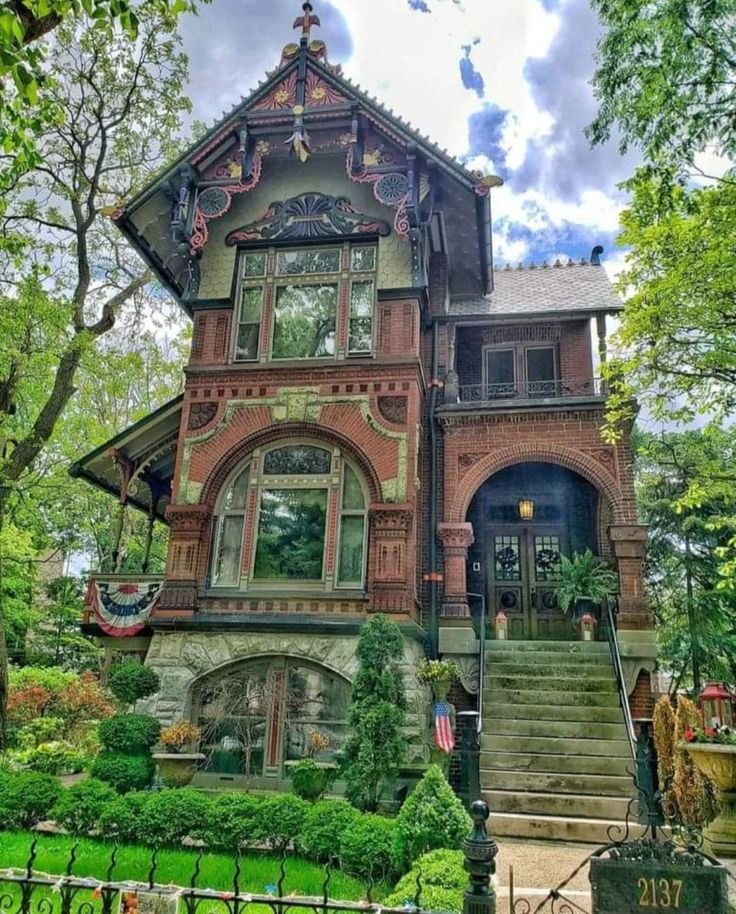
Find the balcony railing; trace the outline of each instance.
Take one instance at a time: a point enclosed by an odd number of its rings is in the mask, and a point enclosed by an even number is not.
[[[513,400],[519,400],[600,397],[604,394],[601,378],[569,378],[546,381],[518,381],[511,383],[459,385],[459,403],[484,403]]]

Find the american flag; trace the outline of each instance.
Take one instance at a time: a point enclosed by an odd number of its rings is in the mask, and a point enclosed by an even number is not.
[[[437,747],[444,752],[449,753],[454,749],[455,744],[450,715],[450,706],[445,700],[438,700],[435,704],[435,742]]]

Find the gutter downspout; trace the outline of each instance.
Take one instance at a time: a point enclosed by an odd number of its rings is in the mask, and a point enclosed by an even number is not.
[[[437,482],[438,470],[436,409],[440,382],[438,378],[439,358],[438,322],[433,320],[432,333],[431,386],[429,408],[430,475],[429,519],[428,524],[429,570],[427,575],[430,591],[429,637],[429,653],[432,660],[438,657],[438,586],[441,578],[437,570]]]

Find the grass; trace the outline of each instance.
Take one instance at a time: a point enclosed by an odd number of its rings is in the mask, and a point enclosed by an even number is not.
[[[34,872],[54,876],[65,873],[72,846],[77,843],[77,854],[72,875],[82,878],[91,877],[104,881],[113,845],[87,838],[76,839],[70,836],[44,835],[39,838]],[[281,859],[265,855],[244,855],[241,859],[240,891],[266,895],[266,886],[278,884]],[[160,885],[189,886],[197,854],[193,851],[168,849],[159,852],[154,881]],[[286,862],[285,895],[291,894],[321,896],[324,882],[324,868],[298,857],[289,857]],[[17,888],[2,882],[2,871],[11,868],[25,868],[33,836],[27,832],[0,832],[0,895],[9,889],[14,898],[18,895]],[[147,882],[152,852],[150,848],[120,844],[112,879],[116,882],[126,881]],[[229,856],[206,852],[202,859],[197,886],[227,892],[233,889],[234,858]],[[339,871],[333,871],[329,887],[330,898],[351,901],[365,898],[365,889],[359,881]],[[33,898],[49,897],[53,904],[54,914],[59,910],[58,895],[36,890]],[[81,890],[78,900],[91,900],[91,893]],[[225,914],[225,907],[219,903],[215,914]],[[98,900],[94,905],[95,914],[101,909]]]

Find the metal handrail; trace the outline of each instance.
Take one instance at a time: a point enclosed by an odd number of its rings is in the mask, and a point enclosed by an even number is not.
[[[479,599],[481,603],[481,619],[479,643],[478,708],[477,732],[479,735],[482,731],[483,705],[483,682],[485,659],[486,625],[486,608],[485,597],[483,594],[467,592],[467,596]]]
[[[612,660],[616,677],[620,703],[623,711],[628,738],[633,758],[636,753],[636,738],[629,704],[618,641],[616,626],[616,615],[612,607],[612,602],[609,597],[605,602],[605,609],[607,616],[607,631]]]
[[[512,399],[534,399],[602,396],[604,392],[600,377],[571,378],[557,379],[545,381],[516,381],[507,383],[485,384],[459,384],[459,402],[489,402]]]

